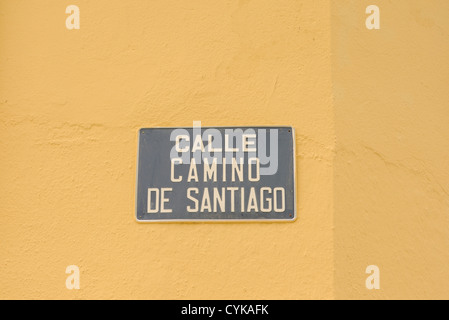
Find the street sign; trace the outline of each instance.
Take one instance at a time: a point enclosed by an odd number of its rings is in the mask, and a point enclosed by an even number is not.
[[[137,173],[136,208],[136,218],[138,222],[146,222],[219,221],[292,221],[296,219],[295,163],[294,140],[294,131],[292,127],[201,127],[195,123],[193,127],[177,128],[144,128],[139,130],[139,143]]]

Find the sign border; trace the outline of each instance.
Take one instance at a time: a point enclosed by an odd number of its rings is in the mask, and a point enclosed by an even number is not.
[[[280,222],[285,223],[290,223],[294,222],[298,219],[297,208],[297,188],[296,165],[296,141],[295,128],[292,126],[285,126],[287,125],[278,126],[274,125],[270,126],[260,126],[257,125],[253,126],[202,126],[201,129],[205,128],[209,129],[210,128],[291,128],[293,150],[293,172],[294,178],[293,189],[294,198],[293,217],[290,219],[168,219],[146,220],[138,220],[137,204],[138,190],[139,168],[140,140],[140,133],[142,130],[153,129],[190,129],[193,127],[147,127],[138,129],[137,150],[135,194],[135,202],[134,219],[138,224],[159,223],[163,224],[172,223],[227,223],[276,223]]]

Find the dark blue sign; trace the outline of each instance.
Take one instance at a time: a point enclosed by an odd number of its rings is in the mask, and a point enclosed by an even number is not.
[[[164,221],[217,221],[248,220],[291,221],[296,219],[295,162],[293,127],[203,127],[195,126],[188,128],[144,128],[139,131],[138,167],[137,178],[136,217],[139,222]]]

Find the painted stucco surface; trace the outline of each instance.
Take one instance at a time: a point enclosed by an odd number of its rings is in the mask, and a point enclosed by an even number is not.
[[[333,298],[333,163],[334,135],[332,103],[330,1],[169,1],[48,1],[1,0],[0,8],[0,298],[268,298]],[[196,119],[205,126],[272,125],[292,125],[296,128],[299,220],[294,223],[219,224],[137,224],[134,219],[135,172],[138,128],[160,126],[191,126]],[[81,14],[81,29],[68,31],[65,26],[65,7],[70,4],[79,5]],[[73,264],[81,268],[81,289],[69,291],[65,288],[66,267]]]
[[[333,77],[336,141],[336,156],[334,166],[335,235],[335,286],[336,298],[420,298],[449,298],[449,57],[449,2],[444,0],[363,1],[332,2],[332,37]],[[368,3],[379,5],[381,16],[381,30],[370,30],[365,29],[363,13]],[[364,269],[372,263],[380,268],[380,290],[366,290]]]
[[[220,299],[449,298],[449,108],[449,3],[445,0],[354,1],[299,0],[181,1],[161,0],[109,1],[0,0],[0,298],[55,298]],[[292,125],[296,132],[297,202],[299,219],[293,223],[235,223],[137,224],[134,217],[137,140],[138,128],[190,126],[197,120],[204,126]],[[381,7],[381,30],[365,29],[365,7],[371,3]],[[72,3],[80,6],[81,30],[67,30],[65,8]],[[81,290],[67,290],[65,269],[72,264],[81,268]],[[365,268],[372,264],[380,267],[380,290],[365,289]]]

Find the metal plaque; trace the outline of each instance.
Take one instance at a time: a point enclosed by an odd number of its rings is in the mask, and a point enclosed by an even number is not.
[[[136,202],[136,218],[138,222],[225,221],[292,221],[296,219],[296,209],[294,131],[292,127],[201,127],[199,122],[192,127],[178,128],[144,128],[139,131]]]

